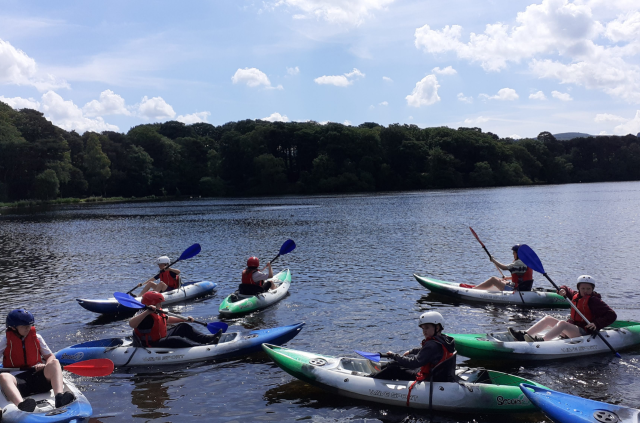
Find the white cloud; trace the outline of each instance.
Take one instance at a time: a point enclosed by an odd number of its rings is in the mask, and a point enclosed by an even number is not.
[[[476,125],[482,123],[488,122],[490,119],[486,117],[481,116],[477,116],[479,117],[471,119],[468,118],[464,120],[464,123],[468,125]]]
[[[382,77],[383,81],[388,82],[393,82],[393,80],[389,77],[384,76]]]
[[[387,101],[383,101],[378,104],[381,106],[388,106],[388,102]]]
[[[562,101],[572,101],[573,99],[570,95],[569,93],[564,93],[557,91],[553,90],[551,94],[552,94],[552,97],[556,98]]]
[[[508,88],[504,88],[499,90],[497,94],[493,96],[490,96],[486,94],[480,94],[480,97],[491,100],[508,101],[513,101],[518,100],[519,96],[514,89]]]
[[[137,108],[138,115],[144,118],[152,120],[172,119],[176,114],[172,107],[160,97],[154,97],[150,99],[146,96],[144,96]]]
[[[211,113],[207,111],[197,112],[191,114],[185,115],[179,115],[176,120],[183,123],[187,125],[203,122],[207,122],[207,120]]]
[[[277,87],[272,87],[269,79],[265,73],[256,68],[246,68],[244,69],[238,69],[231,79],[234,84],[245,83],[249,87],[258,87],[262,85],[267,88],[271,88],[282,89],[281,84]]]
[[[8,42],[0,39],[0,84],[7,84],[32,86],[41,91],[59,88],[68,88],[69,86],[66,81],[56,79],[54,76],[38,72],[36,61],[21,50],[17,49]]]
[[[436,74],[447,75],[453,75],[457,74],[457,71],[450,66],[445,67],[447,68],[441,69],[438,67],[433,68],[432,71],[432,72]]]
[[[280,113],[275,112],[270,115],[270,116],[263,118],[260,119],[262,120],[272,122],[289,122],[289,118],[285,115],[281,115]]]
[[[352,84],[357,79],[360,77],[365,77],[365,74],[354,68],[352,72],[346,73],[342,75],[338,75],[328,76],[325,75],[314,79],[314,83],[315,82],[320,85],[334,85],[340,87],[346,87]]]
[[[517,134],[512,134],[514,135],[510,135],[509,138],[515,139],[519,139],[523,138],[521,136]]]
[[[292,76],[298,75],[300,71],[298,66],[291,68],[287,67],[287,73]]]
[[[640,133],[640,110],[637,110],[634,118],[625,123],[619,125],[614,128],[614,134],[623,135],[632,134],[636,135],[636,134]]]
[[[99,100],[93,100],[84,105],[82,109],[84,114],[91,117],[109,115],[131,115],[131,112],[126,108],[124,99],[110,90],[105,90],[100,95]]]
[[[420,107],[426,105],[431,105],[441,100],[437,91],[440,86],[435,75],[426,75],[421,81],[417,82],[412,94],[408,95],[405,97],[409,106],[416,107]]]
[[[628,120],[624,118],[616,115],[605,113],[602,114],[597,114],[594,120],[596,123],[609,122],[623,122]]]
[[[415,119],[412,117],[414,116],[410,116],[406,119],[411,120]]]
[[[529,95],[529,99],[538,100],[546,100],[546,98],[545,94],[541,91],[537,91],[536,93],[533,93]]]
[[[331,23],[340,24],[360,25],[367,18],[372,16],[372,11],[382,10],[387,6],[394,2],[394,0],[351,0],[347,1],[341,0],[276,0],[271,3],[274,7],[279,6],[287,6],[302,12],[294,15],[294,19],[311,18],[327,21]]]
[[[465,97],[463,93],[458,93],[457,97],[459,101],[463,101],[462,102],[471,104],[473,102],[473,98],[471,97]]]
[[[68,131],[75,130],[80,133],[87,131],[93,131],[97,132],[108,131],[118,131],[119,127],[107,123],[100,117],[93,119],[88,118],[84,116],[82,110],[71,101],[66,101],[59,95],[51,90],[42,95],[42,110],[46,118],[56,125]]]
[[[433,30],[427,24],[415,30],[415,44],[417,48],[432,53],[454,52],[459,58],[478,63],[487,71],[499,71],[507,67],[508,63],[518,63],[528,61],[529,68],[536,76],[596,89],[631,102],[640,102],[640,67],[635,59],[640,51],[640,17],[636,0],[634,9],[627,2],[620,10],[630,10],[627,14],[610,19],[612,6],[598,0],[542,0],[541,4],[531,4],[515,17],[516,24],[512,26],[503,23],[487,24],[483,33],[469,33],[469,42],[462,42],[463,28],[458,25],[446,26],[440,30]],[[607,45],[603,34],[615,43]],[[593,7],[598,7],[599,16],[594,15]],[[599,11],[608,7],[606,12]]]
[[[351,126],[352,124],[352,122],[348,120],[345,120],[343,123],[343,125],[347,126]]]
[[[41,104],[36,100],[32,98],[25,99],[20,97],[9,98],[3,97],[5,96],[0,96],[0,101],[5,103],[15,109],[21,109],[26,108],[30,109],[39,110]]]

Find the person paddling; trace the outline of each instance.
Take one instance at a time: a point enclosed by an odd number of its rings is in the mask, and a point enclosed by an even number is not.
[[[242,295],[254,295],[266,292],[270,289],[274,289],[278,286],[268,279],[273,278],[273,271],[269,261],[263,269],[258,270],[260,264],[258,257],[250,257],[247,261],[247,267],[243,270],[241,283],[238,292]],[[268,273],[263,271],[268,268]]]
[[[424,336],[421,347],[412,349],[401,355],[391,352],[385,355],[393,360],[387,363],[385,367],[370,376],[373,378],[391,380],[420,381],[429,379],[431,370],[437,365],[452,357],[455,351],[455,343],[453,338],[442,334],[444,320],[440,312],[424,312],[420,317],[418,322]],[[455,370],[456,364],[454,360],[451,364]],[[445,374],[452,374],[455,372],[451,371]]]
[[[496,266],[503,270],[507,270],[511,273],[510,282],[507,278],[501,279],[494,276],[471,289],[479,289],[486,290],[493,287],[501,291],[531,291],[533,283],[533,270],[527,267],[518,257],[518,250],[521,244],[517,244],[512,247],[512,249],[514,260],[511,264],[506,265],[498,262],[492,255],[490,259]]]
[[[139,314],[130,319],[129,324],[134,330],[133,333],[134,346],[149,347],[180,348],[185,348],[206,345],[213,345],[218,343],[222,334],[222,330],[219,330],[216,334],[208,335],[198,332],[189,324],[182,319],[164,314],[160,305],[165,300],[163,294],[152,291],[144,294],[141,299],[141,303],[149,307]],[[180,323],[171,328],[167,328],[168,324]],[[195,320],[190,315],[187,320],[191,322]]]
[[[34,316],[25,309],[15,309],[6,316],[6,336],[0,339],[0,354],[3,356],[3,368],[18,368],[24,371],[15,375],[8,373],[0,373],[0,386],[6,398],[13,403],[22,411],[33,412],[36,407],[36,401],[32,398],[23,399],[24,397],[53,390],[55,397],[55,407],[57,408],[65,406],[75,400],[75,396],[70,392],[64,392],[62,370],[59,362],[52,353],[41,335],[37,334],[34,325]]]
[[[171,262],[169,256],[162,256],[157,259],[157,263],[160,269],[160,273],[156,276],[144,282],[144,286],[140,294],[141,296],[150,290],[161,293],[180,288],[180,270],[171,268],[168,267]],[[137,287],[141,287],[143,283],[139,283]],[[154,281],[159,279],[158,284]]]
[[[591,323],[587,324],[572,307],[570,318],[566,321],[561,321],[551,316],[546,316],[526,331],[519,331],[509,328],[509,332],[517,341],[537,342],[548,341],[562,335],[572,338],[591,334],[595,336],[596,332],[607,326],[611,325],[617,318],[617,314],[601,299],[601,295],[595,291],[595,279],[588,275],[581,275],[577,281],[577,292],[565,285],[560,287],[558,294],[566,298],[570,298],[573,303],[587,319]],[[543,336],[537,335],[548,328],[552,328]]]

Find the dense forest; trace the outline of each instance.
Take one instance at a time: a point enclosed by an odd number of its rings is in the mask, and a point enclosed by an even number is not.
[[[128,197],[179,195],[220,196],[323,193],[469,187],[481,187],[552,183],[640,180],[640,142],[636,136],[601,136],[558,141],[548,132],[543,132],[535,139],[501,139],[495,134],[482,132],[480,128],[420,128],[414,125],[393,124],[386,127],[371,122],[354,127],[335,123],[299,122],[288,123],[247,120],[216,126],[206,123],[188,125],[175,121],[141,125],[131,128],[126,134],[113,132],[79,134],[56,127],[39,112],[31,109],[15,110],[0,101],[0,202],[34,199],[50,200],[59,197],[113,196]]]

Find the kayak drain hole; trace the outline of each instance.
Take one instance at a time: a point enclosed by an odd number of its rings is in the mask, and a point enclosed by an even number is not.
[[[325,359],[321,358],[314,358],[309,360],[309,363],[315,366],[323,366],[328,363],[327,362]]]
[[[614,413],[607,410],[599,410],[595,412],[594,411],[593,418],[599,422],[606,423],[616,423],[620,421],[619,417]]]

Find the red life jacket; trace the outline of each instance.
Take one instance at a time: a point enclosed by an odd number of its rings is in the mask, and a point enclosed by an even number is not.
[[[593,316],[588,304],[591,294],[578,299],[580,293],[575,293],[573,297],[572,302],[578,309],[586,318],[589,322],[593,322]],[[572,307],[570,318],[574,321],[577,326],[586,326],[586,323],[578,313]]]
[[[531,268],[527,267],[527,269],[524,275],[519,275],[515,273],[511,273],[512,279],[513,284],[514,282],[514,291],[518,290],[518,286],[520,282],[525,282],[534,280],[533,279],[533,271]]]
[[[175,279],[171,274],[170,271],[164,271],[160,273],[160,280],[165,283],[168,287],[174,289],[178,289],[179,287],[179,275],[176,275]]]
[[[153,319],[153,325],[151,329],[143,330],[136,328],[134,330],[135,335],[143,342],[145,343],[147,347],[151,347],[153,342],[154,343],[167,336],[167,322],[168,316],[164,314],[154,313],[150,314]]]
[[[422,341],[422,347],[428,340],[434,340],[441,345],[443,351],[443,355],[440,361],[434,365],[430,363],[421,367],[417,375],[416,379],[410,386],[408,391],[407,400],[407,406],[409,406],[410,401],[410,397],[411,391],[416,383],[418,383],[428,378],[429,378],[432,369],[449,358],[453,356],[453,353],[449,352],[447,348],[439,340],[434,337],[430,337]]]
[[[259,270],[255,269],[249,270],[248,268],[242,271],[242,279],[241,283],[244,284],[261,286],[263,285],[263,281],[255,282],[253,279],[253,274]]]
[[[8,368],[19,368],[23,369],[32,367],[39,363],[43,363],[43,358],[41,354],[41,345],[37,337],[35,327],[31,327],[29,333],[23,340],[19,334],[12,329],[7,329],[6,334],[7,342],[7,346],[4,351],[3,356],[3,367]]]

